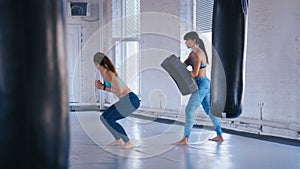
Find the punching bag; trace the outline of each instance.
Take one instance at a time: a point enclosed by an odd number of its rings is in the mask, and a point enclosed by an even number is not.
[[[216,116],[220,117],[233,118],[237,117],[241,114],[242,110],[244,91],[245,64],[246,56],[245,57],[246,49],[247,16],[248,0],[215,0],[214,3],[213,14],[212,37],[212,42],[213,46],[211,83],[211,112]]]
[[[64,34],[64,0],[9,0],[0,2],[1,9],[0,12],[0,169],[67,169],[69,162],[69,120],[68,115],[67,64],[65,51]]]

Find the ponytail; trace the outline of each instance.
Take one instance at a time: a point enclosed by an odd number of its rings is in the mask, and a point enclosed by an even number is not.
[[[203,40],[198,37],[198,40],[197,38],[196,42],[199,46],[199,48],[205,53],[206,59],[206,61],[209,65],[208,55],[207,54]]]

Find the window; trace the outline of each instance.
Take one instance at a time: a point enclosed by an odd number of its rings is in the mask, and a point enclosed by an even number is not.
[[[140,77],[138,72],[140,63],[140,48],[139,44],[140,30],[140,0],[112,0],[112,21],[113,19],[112,28],[112,37],[115,41],[115,60],[116,68],[120,76],[132,90],[136,93],[140,93]]]
[[[128,1],[124,0],[113,0],[112,5],[112,22],[113,20],[112,26],[112,30],[113,38],[135,38],[139,37],[140,31],[140,15],[139,17],[140,11],[140,0],[132,0]]]
[[[140,87],[139,64],[139,52],[139,45],[138,41],[118,41],[117,40],[115,49],[116,59],[116,68],[119,75],[128,86],[136,93],[140,93],[139,91]]]
[[[212,23],[213,9],[213,5],[214,1],[212,0],[195,0],[195,22],[196,30],[202,33],[207,33],[212,31]]]

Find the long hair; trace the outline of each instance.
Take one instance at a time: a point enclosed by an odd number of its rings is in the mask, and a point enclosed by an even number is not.
[[[95,54],[94,57],[94,63],[97,65],[98,64],[105,67],[106,68],[111,71],[117,76],[118,76],[117,71],[116,73],[116,69],[115,67],[111,61],[104,53],[99,52]]]
[[[184,40],[196,40],[196,44],[198,44],[199,48],[203,51],[204,51],[206,58],[206,62],[209,63],[207,54],[204,44],[203,40],[199,38],[199,36],[197,32],[192,31],[187,33],[184,35]]]

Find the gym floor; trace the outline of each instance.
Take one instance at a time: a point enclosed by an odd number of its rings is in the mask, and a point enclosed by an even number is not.
[[[105,145],[113,141],[113,138],[108,131],[101,123],[99,119],[101,112],[93,111],[81,111],[77,112],[70,112],[71,140],[70,165],[70,169],[159,169],[163,168],[182,169],[249,169],[300,169],[300,144],[285,144],[232,134],[224,132],[223,136],[225,140],[223,143],[210,142],[206,139],[215,136],[215,132],[205,128],[194,128],[190,140],[190,145],[186,145],[174,146],[173,143],[181,139],[183,131],[183,126],[175,123],[163,123],[135,117],[131,117],[118,121],[123,125],[135,147],[130,150],[122,150],[119,146],[110,147]]]

